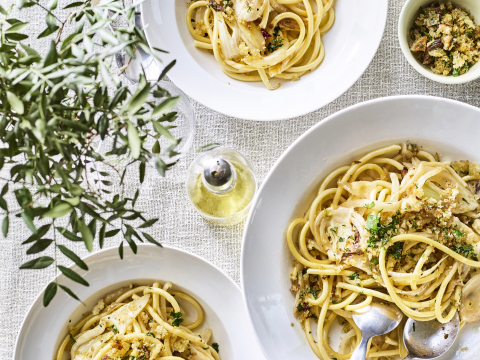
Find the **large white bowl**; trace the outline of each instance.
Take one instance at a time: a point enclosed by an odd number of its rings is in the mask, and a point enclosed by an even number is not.
[[[289,292],[290,284],[289,275],[293,260],[287,248],[285,234],[289,222],[296,216],[304,213],[322,178],[335,168],[347,164],[376,148],[405,141],[416,143],[428,151],[437,152],[442,159],[467,159],[480,163],[480,110],[462,103],[434,97],[416,96],[402,96],[378,99],[353,106],[337,113],[322,121],[304,134],[290,146],[271,169],[254,201],[246,225],[243,241],[241,263],[242,286],[248,311],[262,349],[269,360],[318,360],[310,348],[299,323],[293,315],[294,296]],[[480,343],[471,323],[463,328],[454,346],[443,358],[480,359]]]
[[[85,307],[60,290],[47,308],[43,307],[42,301],[43,291],[38,297],[25,317],[18,336],[13,360],[53,359],[59,345],[67,333],[67,327],[82,319],[82,314],[90,311],[97,302],[107,293],[119,287],[134,283],[140,284],[157,280],[162,282],[171,281],[175,287],[195,297],[204,308],[205,318],[201,329],[209,327],[213,330],[214,341],[220,344],[220,355],[222,359],[230,359],[242,360],[247,359],[260,360],[264,359],[253,336],[251,327],[248,322],[239,287],[218,268],[196,256],[174,248],[160,248],[153,245],[139,245],[137,256],[126,248],[124,259],[120,260],[116,248],[100,251],[84,259],[89,268],[88,272],[72,266],[73,270],[79,272],[91,284],[88,288],[74,282],[61,275],[56,278],[60,284],[66,285],[84,301]]]
[[[430,5],[434,0],[407,0],[403,7],[399,17],[398,26],[398,37],[402,51],[410,64],[422,75],[436,82],[447,84],[463,84],[478,79],[480,76],[480,62],[471,67],[468,72],[457,77],[440,75],[432,72],[429,67],[423,65],[414,57],[409,47],[409,42],[410,36],[409,31],[415,20],[418,16],[420,7],[424,7]],[[480,1],[476,0],[457,0],[452,2],[469,11],[474,17],[475,22],[479,25],[480,17]]]
[[[313,111],[331,102],[349,89],[362,74],[370,63],[379,46],[386,23],[388,0],[368,0],[368,5],[362,0],[339,0],[335,1],[336,18],[334,26],[323,38],[326,54],[323,62],[318,69],[302,77],[300,81],[283,83],[279,89],[272,91],[267,90],[262,82],[254,83],[237,81],[225,75],[211,52],[194,48],[194,40],[187,29],[185,20],[187,9],[186,0],[148,0],[141,4],[142,24],[148,24],[145,31],[150,47],[168,50],[169,54],[158,53],[165,65],[175,58],[178,62],[168,74],[169,78],[188,95],[197,101],[214,110],[233,117],[252,120],[279,120],[299,116]]]

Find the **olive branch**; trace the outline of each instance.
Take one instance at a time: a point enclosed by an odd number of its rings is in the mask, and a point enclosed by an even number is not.
[[[39,6],[45,11],[46,27],[37,38],[52,36],[48,52],[43,57],[25,42],[30,37],[20,32],[30,25],[10,16],[14,7],[6,8],[0,6],[0,170],[7,164],[10,168],[10,177],[0,179],[5,184],[0,193],[0,207],[3,211],[2,232],[7,237],[11,216],[21,217],[32,233],[22,244],[28,246],[27,254],[40,256],[21,265],[20,269],[42,269],[53,265],[69,279],[86,286],[90,285],[77,272],[58,264],[55,258],[39,255],[53,245],[82,269],[88,270],[88,266],[70,249],[57,243],[57,235],[74,242],[83,242],[88,250],[92,252],[94,240],[98,234],[99,247],[103,248],[104,240],[121,232],[123,238],[118,249],[122,259],[124,242],[136,253],[138,241],[162,245],[143,230],[158,222],[158,218],[148,219],[135,207],[139,192],[138,188],[132,198],[124,196],[124,179],[127,169],[137,164],[140,182],[144,182],[146,163],[153,159],[156,168],[162,176],[175,163],[168,160],[179,154],[175,150],[179,142],[169,131],[177,116],[173,109],[179,99],[160,87],[159,82],[175,63],[167,65],[157,81],[152,83],[141,77],[137,89],[133,93],[120,82],[119,74],[125,69],[115,70],[111,67],[112,56],[122,50],[134,58],[136,49],[141,48],[159,60],[149,48],[143,31],[135,26],[134,19],[136,3],[128,6],[117,0],[103,0],[96,6],[89,0],[70,3],[64,9],[71,11],[63,21],[54,14],[58,0],[50,0],[46,8],[36,1],[20,0],[16,8]],[[59,288],[78,300],[77,296],[67,287],[55,281],[47,286],[43,299],[44,307],[49,304]],[[95,140],[109,138],[113,143],[112,149],[103,155],[99,153]],[[130,158],[128,164],[121,169],[107,161],[110,156]],[[108,25],[121,17],[127,20],[128,27],[107,31]],[[12,187],[18,206],[11,208],[3,198]],[[147,136],[156,139],[152,149],[145,149]],[[160,137],[167,139],[171,145],[160,150]],[[70,24],[75,24],[73,32],[66,34],[66,30]],[[97,165],[107,167],[108,171],[97,170]],[[121,226],[115,227],[112,222],[118,219]],[[37,228],[40,219],[46,225]],[[139,220],[141,224],[135,227],[132,222]],[[67,227],[57,225],[68,221]]]

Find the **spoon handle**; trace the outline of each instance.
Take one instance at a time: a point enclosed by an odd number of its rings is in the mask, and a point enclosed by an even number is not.
[[[353,353],[350,359],[351,360],[364,360],[366,359],[368,343],[371,337],[368,337],[362,336],[362,339],[360,343]]]

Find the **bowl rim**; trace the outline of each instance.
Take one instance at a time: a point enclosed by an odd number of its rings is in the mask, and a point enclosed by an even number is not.
[[[256,326],[252,313],[252,309],[249,304],[246,293],[245,278],[245,270],[248,265],[246,262],[245,250],[250,221],[255,214],[256,208],[259,204],[260,196],[273,174],[280,164],[290,151],[300,143],[313,132],[325,124],[334,121],[339,116],[347,112],[354,111],[366,106],[370,106],[379,103],[399,100],[415,100],[444,101],[448,103],[457,105],[472,109],[480,113],[479,108],[460,101],[436,96],[424,95],[398,95],[379,98],[361,102],[343,109],[330,115],[311,127],[302,134],[289,146],[285,150],[272,166],[263,181],[253,200],[246,222],[242,238],[240,262],[240,286],[242,290],[243,299],[247,312],[250,323],[254,331],[255,337],[264,355],[267,359],[271,359],[268,354],[266,346],[263,341]]]
[[[406,11],[414,4],[425,0],[407,0],[403,6],[399,16],[397,28],[397,34],[401,49],[405,57],[412,67],[420,74],[429,79],[439,83],[452,85],[459,84],[464,84],[480,78],[480,65],[473,71],[469,71],[465,74],[455,77],[450,75],[446,76],[435,74],[417,61],[412,54],[408,45],[408,42],[404,33],[404,28],[405,22],[409,19],[406,19]],[[480,62],[474,65],[480,64]]]

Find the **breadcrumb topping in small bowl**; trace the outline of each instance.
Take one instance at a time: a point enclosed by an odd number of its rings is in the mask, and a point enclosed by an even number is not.
[[[480,77],[480,26],[475,23],[475,14],[480,20],[480,0],[465,0],[456,2],[448,1],[416,0],[408,0],[404,6],[400,15],[398,29],[399,40],[403,52],[410,64],[420,73],[430,79],[441,83],[452,84],[458,84],[472,81]]]

